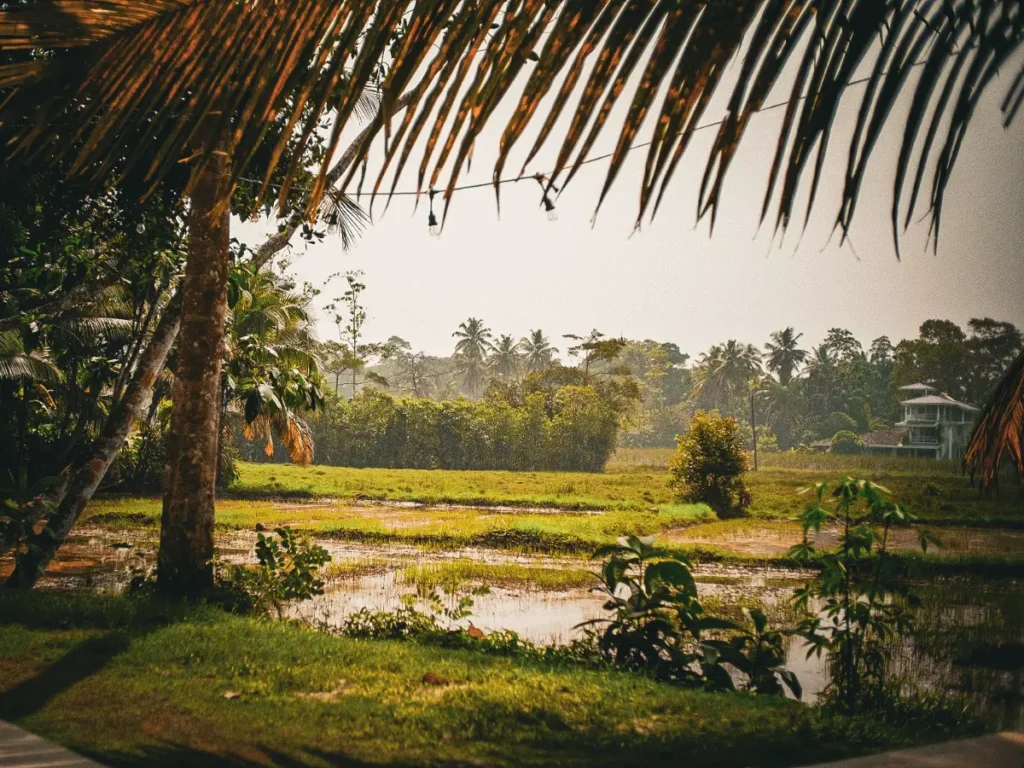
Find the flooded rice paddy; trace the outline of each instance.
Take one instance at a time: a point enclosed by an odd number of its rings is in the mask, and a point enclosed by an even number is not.
[[[489,586],[489,593],[474,595],[471,615],[458,624],[472,624],[486,632],[509,629],[538,644],[566,643],[578,635],[578,624],[604,615],[602,598],[585,587],[587,570],[596,570],[586,559],[469,548],[442,550],[392,543],[370,545],[326,539],[319,541],[332,554],[325,595],[289,607],[289,615],[318,626],[337,627],[353,612],[394,610],[416,595],[423,573],[456,574],[447,580],[442,576],[431,585],[451,604],[476,587]],[[923,601],[915,636],[900,639],[895,673],[921,689],[964,695],[974,701],[994,728],[1024,729],[1024,585],[1018,580],[943,579],[917,585]],[[62,549],[39,586],[43,588],[88,587],[103,591],[119,591],[139,569],[153,568],[157,546],[153,530],[123,531],[97,527],[83,529]],[[789,601],[794,586],[804,583],[809,573],[779,568],[700,565],[694,570],[701,597],[710,613],[738,616],[742,607],[762,607],[776,626],[792,625],[796,618]],[[758,527],[699,526],[671,533],[665,538],[675,543],[707,543],[754,555],[776,555],[793,544],[794,527],[769,524]],[[1024,554],[1024,532],[960,529],[939,533],[951,553],[999,552],[1005,554]],[[799,676],[808,702],[819,696],[826,682],[825,660],[808,656],[802,640],[789,640],[786,665]],[[218,557],[227,564],[254,562],[255,531],[239,531],[218,535]],[[573,586],[540,588],[537,583],[514,576],[538,570],[574,572]],[[835,532],[825,530],[816,542],[823,547],[833,543]],[[893,544],[908,549],[917,542],[899,537]],[[0,562],[0,577],[9,564]]]

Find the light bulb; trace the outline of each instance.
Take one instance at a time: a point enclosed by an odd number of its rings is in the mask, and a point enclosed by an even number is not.
[[[554,204],[545,196],[543,202],[547,217],[550,222],[554,222],[558,221],[558,215]]]
[[[138,223],[136,227],[136,231],[140,234],[144,234],[146,230],[145,224],[141,222],[139,223]]]
[[[428,221],[428,233],[433,237],[439,237],[441,233],[441,228],[434,213],[430,211]]]

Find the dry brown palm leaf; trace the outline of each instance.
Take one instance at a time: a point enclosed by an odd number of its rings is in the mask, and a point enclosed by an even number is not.
[[[1022,353],[1007,370],[981,415],[971,435],[965,457],[965,464],[973,480],[977,479],[983,489],[995,489],[998,485],[1000,467],[1007,458],[1015,467],[1020,481],[1024,487],[1024,353]]]
[[[1023,0],[499,0],[110,0],[44,0],[0,12],[0,47],[10,58],[0,69],[0,86],[9,90],[0,121],[14,152],[53,153],[95,179],[140,168],[152,183],[194,152],[200,123],[209,118],[232,137],[236,178],[273,123],[280,127],[260,196],[270,198],[275,170],[286,170],[276,199],[286,201],[304,148],[326,113],[335,118],[328,141],[328,158],[364,92],[388,62],[381,85],[384,120],[376,121],[359,146],[364,157],[376,133],[390,137],[374,191],[393,173],[389,191],[413,154],[420,153],[417,190],[445,181],[447,205],[483,129],[505,97],[519,99],[498,147],[495,180],[540,113],[543,98],[555,94],[526,158],[554,139],[559,117],[569,117],[547,184],[565,186],[603,137],[616,105],[628,98],[599,202],[615,180],[637,139],[648,145],[638,215],[654,214],[732,58],[743,55],[702,181],[697,215],[715,217],[727,172],[753,117],[785,81],[789,90],[761,216],[776,205],[776,227],[788,227],[807,179],[807,215],[815,200],[840,106],[852,102],[857,113],[836,225],[845,232],[852,222],[869,159],[900,98],[909,99],[894,177],[892,223],[896,237],[920,205],[928,208],[937,231],[946,187],[974,109],[1002,67],[1019,51],[1024,34]],[[1024,69],[1012,79],[1002,104],[1006,123],[1013,119],[1024,100]],[[313,186],[306,215],[314,217],[327,187],[324,168]],[[411,89],[409,112],[392,126],[392,104]],[[28,48],[53,50],[53,56],[16,59]]]
[[[278,412],[273,414],[261,413],[251,421],[244,424],[243,435],[248,441],[262,440],[264,454],[268,457],[273,457],[275,449],[274,438],[275,433],[288,453],[290,460],[294,463],[304,465],[310,464],[314,457],[314,444],[307,422],[289,412],[285,413]]]

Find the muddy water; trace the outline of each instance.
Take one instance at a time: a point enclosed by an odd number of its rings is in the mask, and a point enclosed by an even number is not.
[[[1024,584],[1014,579],[995,582],[948,580],[920,586],[923,603],[915,636],[899,640],[895,673],[924,689],[962,694],[976,702],[994,728],[1024,729]],[[347,574],[329,581],[325,595],[290,607],[289,614],[318,625],[337,626],[354,612],[364,608],[375,611],[398,609],[404,596],[415,595],[416,587],[402,579],[406,566],[457,559],[551,567],[587,567],[582,560],[468,548],[455,551],[433,551],[402,545],[377,546],[327,540],[319,542],[330,551],[334,563],[350,564]],[[538,644],[565,643],[578,635],[577,624],[603,615],[601,597],[584,589],[556,592],[492,587],[489,594],[473,596],[472,615],[457,624],[472,624],[486,632],[509,629]],[[53,588],[88,587],[110,592],[122,589],[136,569],[153,567],[157,547],[152,532],[134,533],[96,528],[83,530],[61,550],[40,586]],[[700,566],[695,574],[702,599],[712,613],[736,613],[740,606],[762,605],[775,624],[785,625],[794,619],[788,602],[794,586],[804,581],[809,574],[785,569]],[[804,700],[814,702],[827,682],[823,659],[807,658],[804,642],[793,638],[787,644],[787,666],[797,674],[805,690]],[[252,562],[256,533],[238,532],[218,537],[218,556],[227,563]],[[441,595],[453,605],[461,595]]]

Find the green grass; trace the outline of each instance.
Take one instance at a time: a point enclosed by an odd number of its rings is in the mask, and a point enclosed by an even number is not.
[[[657,534],[686,524],[715,519],[706,505],[668,505],[652,510],[612,510],[599,515],[565,511],[550,513],[511,509],[477,508],[405,508],[369,505],[360,507],[342,503],[320,504],[260,502],[235,499],[220,499],[217,504],[217,525],[222,529],[253,528],[258,522],[269,528],[287,524],[296,529],[327,537],[372,542],[396,541],[445,547],[486,546],[537,551],[588,552],[599,544],[612,542],[620,536]],[[126,529],[158,525],[161,507],[158,498],[122,498],[96,500],[85,512],[82,522]]]
[[[452,594],[467,585],[478,584],[489,586],[546,591],[564,591],[587,588],[595,585],[598,581],[595,573],[584,569],[571,567],[555,568],[522,565],[517,563],[489,563],[466,559],[408,566],[402,573],[403,581],[427,590],[439,587]]]
[[[399,765],[685,765],[694,767],[789,766],[962,734],[939,729],[907,729],[870,720],[846,720],[790,701],[739,694],[716,694],[659,684],[632,674],[579,668],[399,642],[357,640],[315,633],[292,624],[230,616],[209,608],[167,608],[152,603],[71,593],[6,594],[0,596],[0,716],[112,766],[247,765],[332,766]],[[439,679],[439,686],[423,680],[427,672]]]
[[[246,496],[316,497],[417,502],[431,505],[452,504],[475,506],[495,506],[500,505],[570,510],[599,509],[640,510],[674,501],[668,485],[668,474],[662,471],[643,473],[588,473],[433,470],[358,468],[243,463],[239,466],[239,479],[231,491]]]
[[[571,510],[646,511],[656,507],[663,510],[674,502],[667,469],[645,466],[610,464],[621,471],[581,473],[365,469],[244,463],[240,465],[240,479],[231,493],[247,498],[288,497],[379,500],[477,506],[501,506]],[[746,473],[745,480],[754,499],[749,514],[767,519],[797,517],[807,501],[797,492],[815,482],[835,482],[847,474],[864,477],[887,487],[895,499],[926,521],[978,525],[1024,527],[1024,498],[1012,488],[995,497],[983,497],[949,463],[904,458],[805,454],[768,454],[760,471]],[[771,466],[772,461],[787,466]]]

